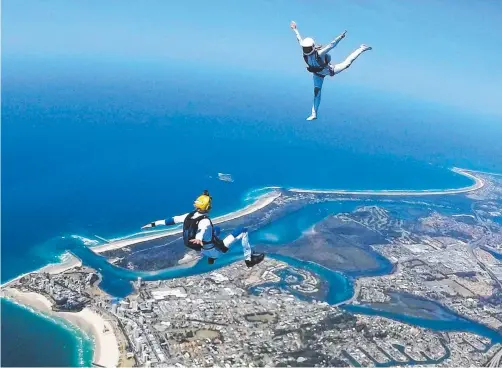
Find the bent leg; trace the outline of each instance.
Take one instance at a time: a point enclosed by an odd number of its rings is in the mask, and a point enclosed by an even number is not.
[[[321,94],[324,78],[319,76],[315,74],[313,74],[314,90],[314,97],[312,110],[311,115],[306,119],[309,120],[313,120],[317,118],[317,115],[319,107],[321,100]]]
[[[227,247],[237,239],[241,239],[241,242],[244,256],[246,265],[249,268],[254,266],[258,264],[263,261],[265,257],[265,253],[257,253],[252,250],[249,241],[249,237],[247,229],[239,227],[235,230],[223,240],[225,246]]]
[[[349,55],[342,63],[336,64],[332,67],[333,75],[337,74],[350,67],[353,62],[364,52],[372,49],[371,48],[371,47],[365,45],[361,45],[361,46]]]
[[[248,237],[248,232],[246,228],[238,227],[230,234],[223,239],[224,246],[228,248],[231,244],[237,240],[241,239],[244,256],[246,260],[251,260],[252,253],[251,248]]]

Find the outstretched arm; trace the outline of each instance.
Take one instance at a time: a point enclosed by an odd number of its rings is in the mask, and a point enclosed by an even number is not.
[[[295,33],[298,41],[301,45],[302,39],[297,28],[296,22],[292,21],[290,24],[290,26]]]
[[[323,56],[330,51],[335,47],[336,47],[340,40],[344,38],[347,31],[346,30],[341,34],[334,40],[327,45],[318,52],[321,57]]]
[[[152,228],[158,226],[168,226],[176,224],[183,223],[188,214],[187,212],[187,214],[176,216],[162,220],[158,220],[150,223],[146,225],[141,228],[142,229]]]

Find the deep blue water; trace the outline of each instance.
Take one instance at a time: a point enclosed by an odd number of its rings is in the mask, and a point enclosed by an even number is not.
[[[145,222],[188,211],[194,197],[207,187],[213,194],[215,216],[242,207],[248,191],[270,185],[309,188],[374,189],[420,189],[449,188],[469,185],[470,181],[447,170],[452,165],[502,173],[500,138],[502,128],[490,121],[403,98],[341,85],[323,96],[322,119],[308,124],[304,119],[310,108],[310,79],[294,84],[285,76],[187,68],[182,79],[179,65],[172,72],[168,65],[129,63],[99,63],[91,60],[2,58],[2,282],[55,260],[68,247],[77,252],[86,252],[67,236],[71,234],[111,237],[136,232]],[[7,308],[2,315],[26,340],[27,357],[33,357],[32,363],[58,365],[49,347],[38,355],[34,341],[52,334],[64,334],[59,327],[25,328],[24,320],[30,313]],[[131,276],[120,270],[111,270],[104,275],[103,288],[120,295],[126,293]],[[6,353],[15,351],[12,340],[3,338],[2,345],[4,362],[14,358]],[[231,173],[236,182],[226,183],[215,179],[218,172]],[[207,266],[200,262],[191,272],[203,272]],[[182,271],[170,270],[163,277],[180,276]],[[61,352],[60,357],[71,364],[73,358]],[[225,259],[230,262],[238,258],[236,254]],[[93,257],[92,262],[109,267]],[[295,238],[299,231],[293,230],[290,236]]]
[[[64,328],[47,318],[43,318],[7,300],[1,299],[1,313],[2,355],[1,366],[12,366],[27,367],[37,365],[60,367],[77,366],[83,364],[89,366],[92,360],[92,342],[88,339],[84,338],[69,326]]]

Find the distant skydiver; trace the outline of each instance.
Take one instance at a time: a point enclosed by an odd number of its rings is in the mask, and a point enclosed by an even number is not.
[[[363,44],[353,52],[342,63],[331,65],[331,57],[328,53],[345,37],[346,31],[341,34],[327,46],[316,45],[314,40],[309,37],[302,39],[297,28],[296,22],[292,21],[290,25],[296,35],[297,39],[303,50],[303,57],[307,65],[307,70],[313,74],[314,90],[314,100],[311,114],[306,120],[312,120],[316,119],[321,99],[321,90],[325,76],[333,76],[348,68],[356,58],[364,52],[373,48]]]
[[[208,263],[213,264],[215,260],[228,251],[230,245],[236,240],[240,239],[242,244],[246,266],[251,267],[261,262],[265,256],[263,253],[256,253],[252,251],[249,242],[247,228],[237,227],[232,233],[228,235],[222,240],[219,238],[220,232],[220,228],[213,225],[211,220],[207,215],[211,209],[212,198],[207,190],[194,201],[195,210],[186,214],[162,220],[158,220],[142,227],[142,229],[150,228],[163,225],[167,226],[176,224],[183,223],[183,237],[185,246],[200,252],[208,258]]]

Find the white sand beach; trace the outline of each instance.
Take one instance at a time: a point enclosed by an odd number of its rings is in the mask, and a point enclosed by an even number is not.
[[[3,288],[1,295],[19,304],[27,306],[41,313],[55,317],[64,319],[94,338],[94,351],[93,362],[106,367],[116,367],[118,363],[120,354],[117,339],[114,333],[111,323],[94,311],[86,307],[81,311],[76,313],[66,312],[55,312],[51,310],[52,303],[43,295],[33,292],[22,292],[13,288]]]
[[[474,180],[473,184],[466,187],[454,189],[432,190],[358,190],[354,191],[342,190],[334,190],[298,189],[294,188],[289,190],[292,192],[303,193],[332,194],[351,195],[389,196],[425,196],[438,195],[457,194],[471,192],[479,189],[484,186],[484,182],[481,178],[477,177],[466,170],[458,168],[453,168],[450,170]]]
[[[72,268],[82,266],[82,261],[68,252],[64,253],[64,260],[59,263],[52,263],[47,265],[43,267],[36,272],[46,272],[50,274],[56,274],[61,273]]]

